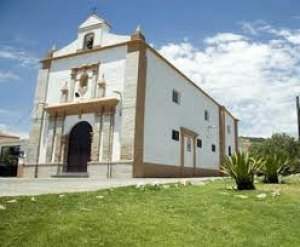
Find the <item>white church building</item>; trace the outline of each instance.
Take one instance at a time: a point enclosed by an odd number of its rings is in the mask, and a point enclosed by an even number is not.
[[[93,14],[86,19],[78,28],[77,39],[59,50],[54,49],[41,61],[42,65],[38,75],[34,104],[33,122],[25,161],[18,175],[25,177],[93,177],[97,178],[122,177],[173,177],[214,176],[220,174],[220,166],[225,156],[237,152],[238,121],[226,108],[218,103],[147,43],[144,36],[138,28],[132,35],[126,36],[111,33],[111,26],[103,19]]]

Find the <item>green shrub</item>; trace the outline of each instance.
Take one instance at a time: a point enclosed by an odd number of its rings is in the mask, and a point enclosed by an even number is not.
[[[248,153],[238,152],[231,157],[227,157],[221,168],[224,173],[230,176],[235,180],[237,187],[238,190],[251,190],[255,189],[254,180],[254,175],[255,173],[259,168],[262,163],[262,160],[256,160],[252,157],[250,157]]]
[[[267,155],[263,158],[264,160],[263,164],[260,169],[264,176],[264,182],[267,183],[272,183],[276,184],[279,183],[279,174],[280,174],[286,170],[292,162],[287,158],[285,157],[287,156],[276,154],[272,154],[274,155]]]

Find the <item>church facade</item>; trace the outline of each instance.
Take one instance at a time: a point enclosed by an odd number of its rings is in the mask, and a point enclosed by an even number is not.
[[[230,155],[237,150],[238,120],[223,106],[218,103],[163,57],[145,41],[145,37],[138,28],[134,33],[128,36],[113,34],[110,26],[104,19],[92,14],[79,26],[76,40],[61,49],[54,49],[41,61],[42,65],[38,75],[34,104],[33,122],[26,154],[26,160],[19,174],[24,177],[95,177],[99,178],[120,177],[170,177],[213,176],[220,174],[220,165],[226,155]]]

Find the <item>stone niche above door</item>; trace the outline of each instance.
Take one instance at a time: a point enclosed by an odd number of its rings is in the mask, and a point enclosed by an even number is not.
[[[71,76],[70,91],[69,96],[70,94],[70,100],[68,101],[79,101],[83,99],[87,99],[94,98],[98,95],[96,94],[97,90],[97,84],[99,71],[100,63],[95,64],[85,65],[75,68],[73,68],[71,72]]]

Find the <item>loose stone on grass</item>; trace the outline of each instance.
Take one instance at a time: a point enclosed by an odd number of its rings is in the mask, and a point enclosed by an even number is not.
[[[7,208],[5,206],[0,204],[0,210],[5,210]]]
[[[171,186],[167,184],[162,186],[164,189],[169,189],[170,187]]]
[[[267,195],[266,193],[260,193],[262,194],[258,194],[256,197],[259,199],[264,199],[268,196]]]
[[[16,203],[18,201],[14,199],[12,200],[7,201],[7,203]]]
[[[137,189],[144,189],[145,185],[146,184],[140,183],[139,183],[134,187]]]
[[[145,189],[156,190],[160,190],[162,188],[159,182],[157,181],[155,181],[150,184],[145,185]]]
[[[155,187],[157,186],[161,186],[160,185],[158,181],[154,181],[154,183],[153,181],[151,185]]]
[[[191,185],[191,182],[185,179],[181,180],[180,183],[181,185],[186,186]]]
[[[85,208],[80,208],[81,211],[84,211],[89,212],[93,210],[86,208]]]
[[[203,186],[207,184],[203,182],[202,182],[191,182],[191,185],[198,186]]]
[[[229,195],[229,193],[227,192],[219,192],[219,194],[224,195]]]
[[[274,191],[273,193],[272,191],[272,196],[275,197],[281,196],[280,195],[280,191]]]
[[[242,199],[247,199],[249,197],[245,195],[233,195],[236,197]]]
[[[101,195],[99,195],[95,197],[98,199],[103,199],[105,197]]]

